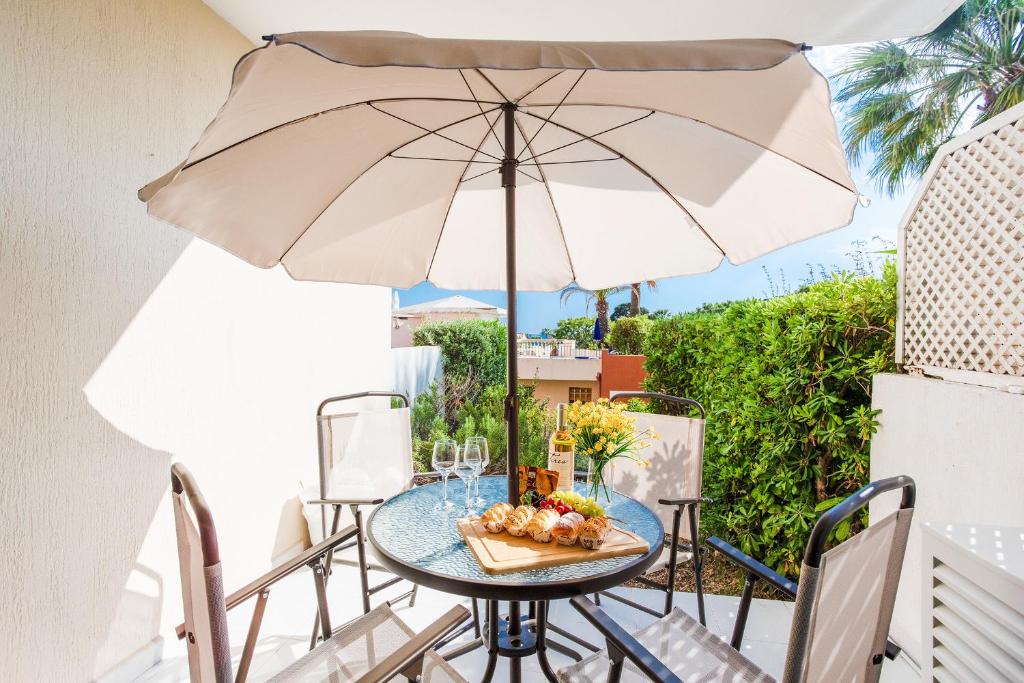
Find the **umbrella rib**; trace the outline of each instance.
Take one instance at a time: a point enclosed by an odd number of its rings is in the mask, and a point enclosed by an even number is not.
[[[575,81],[565,93],[562,98],[535,132],[526,142],[524,149],[516,157],[518,162],[519,156],[529,148],[532,143],[558,110],[588,71],[583,70]]]
[[[348,183],[338,191],[335,195],[291,243],[278,259],[278,262],[282,262],[298,242],[329,208],[337,201],[340,196],[362,178],[367,173],[398,150],[428,136],[429,131],[399,145],[380,157],[362,171]],[[481,115],[475,114],[442,126],[439,130],[462,123]]]
[[[483,108],[473,89],[469,83],[461,67],[458,71],[462,79],[470,93],[471,97],[477,102],[477,105],[480,110],[483,115]],[[494,130],[494,126],[501,116],[495,118],[494,122],[491,122],[485,114],[484,118],[489,122],[489,132],[493,137],[495,141],[498,145],[504,155],[504,148],[502,143],[498,138]]]
[[[515,101],[516,105],[535,92],[546,84],[566,71],[566,69],[561,69],[549,77],[543,80],[525,93],[517,98]]]
[[[325,114],[365,105],[370,105],[374,102],[400,102],[425,101],[473,103],[477,101],[458,98],[402,97],[386,98],[349,103],[311,113],[276,125],[248,136],[208,155],[187,164],[183,164],[179,172],[187,170],[198,164],[221,154],[254,139],[292,125],[298,124]],[[488,111],[495,111],[502,103],[487,101],[486,104],[497,105]]]
[[[565,235],[564,227],[557,209],[547,177],[543,169],[538,165],[538,172],[543,180],[543,185],[547,194],[559,231],[570,270],[572,281],[575,281],[576,275],[574,266]],[[519,121],[514,118],[516,126],[523,138],[526,139]],[[527,142],[527,148],[533,154],[532,146]]]
[[[643,120],[655,114],[653,110],[642,116],[598,132],[591,135],[582,136],[578,139],[570,142],[534,155],[523,160],[523,163],[534,161],[540,157],[589,140],[592,140],[598,136]]]
[[[460,180],[460,184],[464,183],[489,174],[497,172],[500,170],[500,167],[496,167],[469,177],[465,177]]]
[[[543,182],[541,179],[537,178],[526,172],[517,167],[516,170],[523,175],[532,180],[539,183]]]
[[[755,146],[764,151],[779,157],[823,178],[828,181],[852,193],[857,194],[856,188],[851,188],[825,174],[771,148],[747,137],[700,119],[694,117],[668,111],[652,109],[649,114],[636,120],[636,122],[653,114],[661,114],[694,122]],[[610,107],[626,109],[648,109],[648,108],[625,104],[594,103],[586,102],[574,102],[563,105],[567,107]],[[531,105],[536,108],[555,106],[550,103]],[[537,118],[542,118],[534,114],[529,114]],[[611,130],[595,134],[600,135]]]
[[[368,105],[374,110],[389,116],[420,129],[426,131],[428,135],[435,135],[443,139],[466,148],[477,153],[482,153],[500,162],[500,158],[472,147],[462,142],[441,134],[438,131],[443,129],[432,130],[428,128],[404,118],[379,108],[371,101]],[[486,115],[482,108],[480,113],[470,118],[480,115],[484,116],[486,121]],[[446,128],[456,124],[448,124],[444,127]],[[491,113],[498,108],[491,108]]]
[[[464,182],[466,174],[476,155],[487,140],[488,133],[485,133],[473,154],[463,170],[458,181],[453,189],[444,217],[441,223],[424,280],[429,280],[432,269],[443,233],[455,198],[458,193],[460,185]],[[487,172],[497,171],[497,167]]]
[[[629,164],[637,171],[646,177],[658,188],[681,210],[686,214],[701,233],[719,250],[723,257],[727,256],[725,251],[692,214],[668,189],[649,172],[634,161],[629,156],[599,140],[591,139],[591,141],[612,153],[620,156],[622,160]],[[582,133],[552,120],[551,124],[574,134],[584,137]],[[540,119],[538,115],[523,111],[524,114]]]
[[[617,156],[613,157],[590,159],[567,160],[563,161],[545,162],[533,162],[535,163],[522,162],[518,165],[523,166],[534,166],[539,167],[544,166],[589,163],[613,161],[617,161],[622,159],[622,157]]]
[[[439,161],[463,163],[467,164],[476,163],[500,165],[501,162],[486,160],[475,161],[472,159],[455,159],[436,157],[408,156],[398,155],[393,153],[388,155],[391,158],[403,160],[416,160]]]

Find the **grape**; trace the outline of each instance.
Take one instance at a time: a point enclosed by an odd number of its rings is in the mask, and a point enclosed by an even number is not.
[[[555,491],[548,497],[553,500],[559,500],[569,506],[575,511],[587,517],[599,517],[604,516],[605,512],[595,501],[592,497],[585,497],[572,491]]]

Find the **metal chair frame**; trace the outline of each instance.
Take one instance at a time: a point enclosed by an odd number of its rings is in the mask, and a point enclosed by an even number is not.
[[[675,580],[679,562],[678,556],[680,551],[691,552],[695,579],[695,590],[700,624],[706,625],[705,606],[702,581],[703,554],[707,552],[697,540],[699,531],[697,515],[701,503],[712,503],[708,497],[693,498],[671,498],[659,499],[659,504],[674,507],[671,537],[664,542],[670,551],[667,573],[667,581],[663,584],[643,576],[633,579],[649,588],[662,591],[666,594],[663,611],[659,611],[608,591],[602,591],[594,595],[598,606],[602,595],[659,618],[666,615],[673,609]],[[610,392],[610,401],[633,399],[658,400],[680,406],[692,407],[698,411],[702,420],[706,418],[706,411],[700,403],[692,399],[653,392],[631,392]],[[684,514],[686,516],[690,534],[690,543],[679,543],[679,537]]]
[[[323,417],[328,406],[341,402],[373,397],[380,398],[399,399],[407,409],[411,403],[405,394],[391,391],[365,391],[356,393],[329,397],[319,403],[316,413],[318,424],[318,467],[321,498],[308,501],[310,503],[332,508],[333,514],[330,529],[332,535],[337,532],[342,508],[347,506],[352,514],[355,528],[359,530],[354,539],[336,548],[336,550],[346,550],[356,546],[363,610],[367,614],[371,609],[370,597],[402,581],[402,577],[394,576],[376,585],[370,586],[369,571],[389,572],[385,567],[368,562],[366,546],[367,542],[363,511],[365,507],[376,507],[384,502],[383,498],[338,499],[326,496],[328,486],[327,475],[328,471],[323,432],[319,425],[319,419]],[[477,600],[472,599],[472,621],[451,633],[436,645],[436,649],[440,649],[470,629],[474,630],[476,637],[480,637],[481,629]],[[385,602],[390,606],[407,598],[411,607],[415,606],[418,586],[415,582],[410,590]],[[312,650],[318,639],[318,632],[315,621],[310,646]],[[406,484],[406,488],[414,487],[416,479],[432,475],[414,475]],[[333,550],[326,562],[329,579],[331,563],[336,562]],[[322,514],[322,524],[326,525],[326,516]]]
[[[646,676],[657,683],[682,683],[681,679],[663,664],[632,635],[615,622],[593,602],[583,595],[569,599],[574,608],[605,637],[610,662],[608,683],[618,683],[621,678],[624,662],[628,659]],[[862,508],[872,499],[885,492],[902,490],[901,510],[914,508],[916,489],[913,479],[907,476],[898,476],[870,483],[821,516],[812,531],[804,554],[804,565],[819,569],[829,535],[836,526]],[[753,590],[757,581],[763,580],[789,596],[796,598],[798,584],[786,578],[717,537],[711,537],[708,542],[710,546],[740,566],[746,574],[741,600],[738,608],[730,645],[740,651],[747,618],[753,598]],[[789,646],[791,657],[796,651],[798,661],[802,661],[805,644],[791,642]],[[892,660],[899,654],[899,648],[887,640],[884,656]],[[787,671],[787,680],[796,680],[795,675]],[[811,612],[793,617],[809,619]]]
[[[256,595],[256,601],[234,682],[243,683],[247,678],[271,588],[274,584],[308,566],[312,571],[318,607],[317,626],[323,640],[328,640],[345,626],[333,629],[326,594],[327,568],[330,564],[330,556],[340,546],[358,534],[356,525],[351,525],[340,531],[334,531],[330,537],[275,568],[224,598],[224,614]],[[387,681],[400,674],[413,681],[420,674],[423,656],[471,615],[464,607],[456,606],[414,637],[368,672],[358,679],[358,683],[374,683]],[[220,563],[219,546],[211,512],[191,474],[182,464],[176,462],[171,469],[171,483],[173,492],[187,497],[197,523],[201,544],[203,567],[212,567]],[[188,639],[190,643],[195,642],[195,636],[182,622],[175,629],[178,639]],[[224,671],[217,671],[218,683],[228,683]]]

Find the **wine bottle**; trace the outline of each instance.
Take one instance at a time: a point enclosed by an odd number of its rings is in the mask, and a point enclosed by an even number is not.
[[[548,469],[558,473],[557,490],[572,490],[574,477],[574,441],[568,429],[566,422],[566,404],[559,404],[557,410],[557,423],[555,432],[551,436],[549,444]]]

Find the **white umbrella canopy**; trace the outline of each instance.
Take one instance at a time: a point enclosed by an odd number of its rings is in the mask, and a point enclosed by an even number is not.
[[[554,291],[574,282],[589,289],[715,270],[724,257],[736,264],[849,223],[858,197],[839,144],[826,80],[811,66],[799,45],[775,40],[638,43],[550,43],[437,39],[388,32],[314,32],[280,35],[240,59],[228,100],[180,167],[139,191],[151,215],[182,227],[262,268],[282,263],[294,279],[410,287],[425,280],[447,289],[504,289],[505,283],[502,107],[514,107],[518,290]]]
[[[778,40],[756,40],[641,43],[559,43],[441,39],[382,32],[309,32],[274,36],[238,61],[227,101],[182,164],[138,192],[153,216],[182,227],[259,267],[284,266],[295,279],[408,287],[425,280],[449,289],[504,289],[508,291],[506,427],[509,502],[518,503],[518,389],[515,292],[519,290],[555,291],[572,282],[589,289],[714,270],[724,258],[740,264],[777,248],[848,224],[858,197],[839,144],[826,80],[809,64],[800,45]]]

